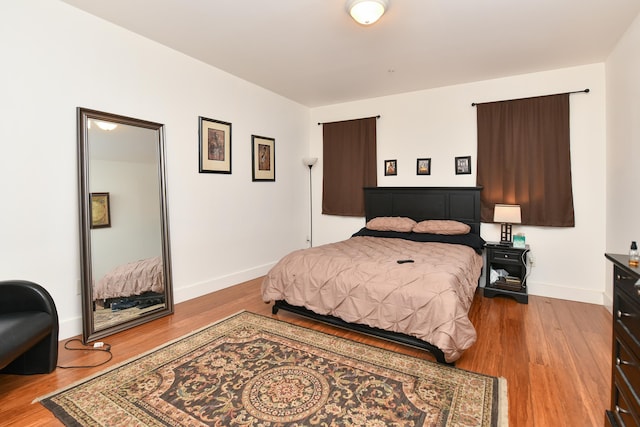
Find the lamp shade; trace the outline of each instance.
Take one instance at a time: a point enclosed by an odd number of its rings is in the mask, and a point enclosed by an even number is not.
[[[370,25],[376,22],[384,14],[388,4],[388,0],[347,0],[347,10],[355,21],[363,25]]]
[[[502,223],[517,224],[521,223],[521,210],[520,205],[496,204],[494,210],[494,222],[498,223]]]
[[[314,157],[307,157],[303,158],[303,163],[305,166],[312,167],[317,162],[318,158]]]

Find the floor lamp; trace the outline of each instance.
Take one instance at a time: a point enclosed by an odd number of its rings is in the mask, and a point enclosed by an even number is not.
[[[310,247],[313,247],[312,239],[313,229],[313,222],[312,199],[312,175],[311,173],[313,165],[314,166],[318,159],[314,157],[315,158],[309,157],[303,158],[303,162],[309,169],[309,173],[310,205],[310,235],[309,237]]]

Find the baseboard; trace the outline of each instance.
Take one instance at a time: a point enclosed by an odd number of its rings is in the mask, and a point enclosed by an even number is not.
[[[205,281],[182,287],[176,287],[176,282],[174,276],[174,287],[173,291],[174,297],[174,304],[192,299],[231,286],[238,284],[266,275],[275,263],[268,264],[222,276]],[[59,319],[59,340],[62,341],[82,334],[82,317],[78,316],[70,319]]]
[[[578,288],[572,288],[560,285],[553,285],[537,282],[527,281],[528,291],[529,295],[533,295],[567,300],[572,301],[588,303],[600,305],[604,305],[605,299],[604,293],[601,291],[590,290]]]
[[[75,337],[82,334],[82,316],[78,316],[70,319],[59,319],[59,340],[62,341],[72,337]]]
[[[187,286],[180,287],[176,287],[175,278],[174,279],[174,287],[173,291],[174,297],[174,303],[178,303],[202,296],[210,293],[266,275],[271,268],[276,264],[274,263],[269,263],[257,267],[210,279],[206,281],[192,284]]]
[[[276,262],[218,277],[205,281],[182,287],[177,287],[174,278],[174,300],[175,304],[205,295],[212,292],[266,275]],[[528,295],[534,295],[567,300],[602,305],[612,312],[612,301],[610,297],[602,292],[547,284],[528,281]],[[82,317],[71,318],[60,322],[60,339],[62,340],[82,333]],[[479,283],[484,285],[484,279]]]
[[[603,294],[604,304],[603,304],[611,314],[612,312],[613,314],[613,301],[612,296],[606,293]]]

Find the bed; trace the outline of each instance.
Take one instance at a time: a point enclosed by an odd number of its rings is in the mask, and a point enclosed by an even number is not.
[[[105,307],[111,307],[114,300],[124,308],[139,304],[147,300],[155,302],[164,295],[164,283],[162,258],[158,256],[132,262],[118,266],[106,274],[96,282],[93,291],[94,301],[101,301],[101,305]]]
[[[349,329],[424,349],[432,353],[439,362],[452,364],[476,341],[476,333],[468,315],[482,269],[482,249],[485,243],[480,236],[480,187],[378,187],[365,189],[365,217],[368,225],[344,241],[296,251],[284,256],[269,272],[262,283],[262,297],[265,302],[275,301],[272,310],[275,315],[280,309]],[[422,224],[445,223],[466,224],[469,233],[459,234],[420,233],[404,230],[369,230],[368,226],[379,219],[395,219],[400,217]]]

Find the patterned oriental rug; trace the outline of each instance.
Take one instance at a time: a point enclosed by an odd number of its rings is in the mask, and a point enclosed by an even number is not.
[[[241,312],[88,379],[38,400],[67,426],[232,426],[255,427],[299,426],[502,426],[507,424],[506,381],[403,355],[247,312]]]

